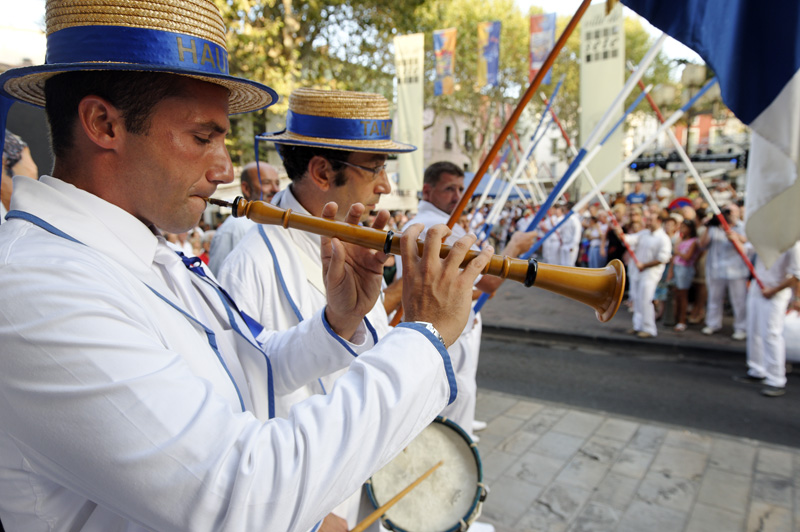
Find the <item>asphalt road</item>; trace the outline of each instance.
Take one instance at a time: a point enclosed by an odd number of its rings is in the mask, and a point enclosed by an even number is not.
[[[633,353],[631,349],[596,343],[566,343],[563,339],[541,338],[529,333],[484,332],[477,378],[478,386],[498,391],[646,420],[748,438],[793,447],[800,445],[800,374],[788,375],[787,394],[779,398],[769,398],[759,395],[758,387],[733,382],[731,376],[745,371],[744,361],[733,357],[722,357],[702,353],[684,354],[659,350],[656,345]]]

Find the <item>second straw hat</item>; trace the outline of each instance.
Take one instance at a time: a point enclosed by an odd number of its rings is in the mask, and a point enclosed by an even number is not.
[[[318,147],[351,151],[390,153],[402,153],[414,151],[416,147],[412,145],[396,142],[391,139],[392,122],[388,100],[379,94],[362,92],[322,90],[307,88],[302,88],[294,90],[289,98],[289,108],[286,119],[286,129],[276,133],[265,133],[257,138],[281,144]]]

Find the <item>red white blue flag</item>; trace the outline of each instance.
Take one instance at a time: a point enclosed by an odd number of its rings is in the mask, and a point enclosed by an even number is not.
[[[769,267],[780,254],[800,239],[800,90],[800,3],[796,0],[777,0],[770,2],[759,0],[621,0],[624,4],[670,35],[696,51],[709,65],[718,77],[723,100],[736,116],[751,127],[751,145],[748,163],[746,199],[746,233],[762,259]]]

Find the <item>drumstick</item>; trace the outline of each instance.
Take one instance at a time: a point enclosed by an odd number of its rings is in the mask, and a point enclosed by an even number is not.
[[[355,526],[350,532],[362,532],[383,515],[395,504],[443,464],[443,461],[440,461],[432,467],[408,486],[386,503],[380,507]]]

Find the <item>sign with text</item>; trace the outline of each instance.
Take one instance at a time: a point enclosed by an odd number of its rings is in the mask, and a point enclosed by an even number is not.
[[[604,3],[590,5],[581,22],[580,69],[580,139],[587,139],[623,87],[625,76],[625,45],[622,4],[617,4],[606,16]],[[606,142],[603,148],[587,167],[597,183],[604,178],[623,160],[623,128],[619,128]],[[622,191],[622,174],[611,180],[603,190],[613,192]],[[584,178],[579,177],[576,183],[579,194],[588,192],[591,188]],[[608,124],[613,124],[622,116],[623,107],[621,103],[615,111]],[[607,132],[601,132],[601,138]]]
[[[397,75],[397,105],[394,122],[395,128],[394,139],[399,142],[411,144],[417,147],[415,151],[398,155],[398,190],[421,191],[423,176],[423,115],[424,41],[424,33],[394,37],[395,55],[395,63]]]

